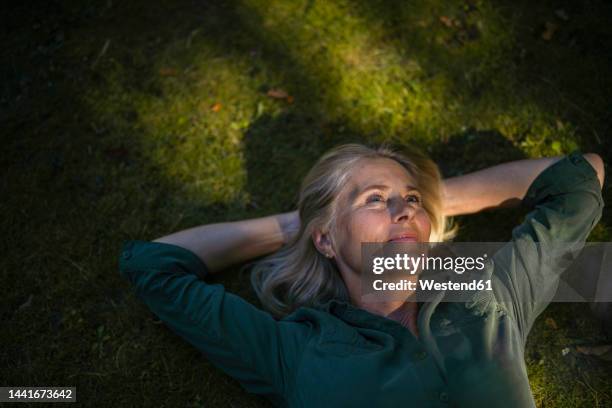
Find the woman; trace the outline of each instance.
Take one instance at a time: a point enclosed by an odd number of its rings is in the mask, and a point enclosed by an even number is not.
[[[298,211],[243,221],[200,226],[150,241],[130,241],[125,244],[119,268],[135,287],[136,293],[163,322],[200,350],[216,366],[239,381],[246,390],[267,396],[275,405],[326,407],[449,406],[534,406],[523,355],[526,337],[535,319],[546,307],[562,269],[542,251],[526,253],[529,243],[584,242],[602,214],[603,163],[599,155],[574,152],[566,156],[512,162],[442,181],[434,162],[415,152],[403,154],[384,147],[376,149],[350,143],[331,150],[316,163],[301,185]],[[416,241],[441,242],[452,235],[445,217],[520,203],[533,208],[521,225],[513,230],[511,244],[499,256],[523,261],[501,264],[493,271],[499,284],[494,295],[463,303],[395,301],[365,304],[360,298],[360,242]],[[205,283],[206,275],[271,252],[252,271],[252,284],[266,312],[225,291],[222,285]]]

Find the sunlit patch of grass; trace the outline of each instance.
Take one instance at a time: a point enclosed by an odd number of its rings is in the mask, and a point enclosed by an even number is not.
[[[516,147],[522,150],[527,157],[533,157],[554,156],[568,153],[578,148],[575,125],[561,120],[531,103],[527,102],[521,107],[516,109],[515,114],[501,113],[493,119],[493,126],[515,143]]]
[[[332,120],[345,120],[360,134],[376,134],[379,140],[409,132],[415,137],[435,135],[434,129],[444,122],[444,116],[454,104],[448,93],[448,80],[439,76],[432,76],[421,67],[418,57],[402,54],[392,42],[385,39],[386,32],[383,24],[368,20],[355,11],[352,2],[317,2],[305,13],[290,13],[286,11],[288,3],[245,2],[248,12],[258,15],[265,30],[264,38],[271,38],[272,43],[284,45],[292,63],[300,66],[302,70],[312,75],[312,81],[319,92],[314,97],[321,115]]]
[[[138,89],[122,88],[120,83],[116,83],[116,74],[106,73],[110,85],[103,92],[95,91],[89,97],[90,104],[100,117],[111,122],[129,139],[129,132],[138,132],[139,146],[152,164],[161,168],[166,175],[182,187],[181,193],[188,199],[198,198],[203,204],[247,200],[244,194],[245,175],[242,151],[243,134],[255,114],[258,102],[262,99],[246,74],[246,64],[238,59],[224,58],[206,50],[203,44],[198,44],[197,56],[185,56],[185,41],[168,46],[153,70],[158,76],[150,80],[156,89],[155,95]],[[116,122],[126,108],[134,113],[130,120]]]
[[[400,6],[383,2],[313,2],[303,10],[287,2],[244,1],[241,5],[242,15],[254,15],[264,29],[260,37],[283,49],[290,59],[288,66],[295,65],[310,76],[309,86],[316,88],[315,96],[304,91],[305,98],[315,100],[321,115],[332,120],[344,119],[358,132],[382,140],[393,138],[408,142],[434,143],[473,126],[480,129],[496,129],[513,141],[530,156],[567,152],[575,146],[572,130],[558,128],[559,118],[546,112],[544,107],[532,104],[525,108],[528,94],[519,94],[514,63],[507,60],[515,44],[510,20],[487,2],[450,5],[443,2],[417,2]],[[507,125],[499,129],[500,117],[523,128],[519,130]],[[551,141],[549,135],[555,135],[557,140]],[[391,14],[384,9],[393,9]]]

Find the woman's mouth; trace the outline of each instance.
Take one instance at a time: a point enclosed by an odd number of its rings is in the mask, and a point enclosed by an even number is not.
[[[389,240],[388,242],[417,242],[418,240],[416,235],[412,234],[405,234],[407,235],[403,235],[395,237]]]

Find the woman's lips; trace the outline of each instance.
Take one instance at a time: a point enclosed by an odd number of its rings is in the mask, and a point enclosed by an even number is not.
[[[408,236],[404,237],[400,237],[389,240],[389,242],[416,242],[418,241],[416,237],[412,236]]]

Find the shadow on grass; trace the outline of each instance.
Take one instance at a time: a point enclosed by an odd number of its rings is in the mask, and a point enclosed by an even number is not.
[[[451,177],[476,171],[508,161],[526,159],[524,153],[497,131],[493,130],[482,131],[471,129],[463,133],[451,136],[447,142],[432,147],[431,156],[440,167],[442,174],[446,177]],[[511,208],[494,211],[485,211],[475,214],[456,217],[456,221],[459,225],[459,232],[455,241],[494,242],[504,242],[510,239],[512,229],[521,223],[525,211],[521,208]]]

